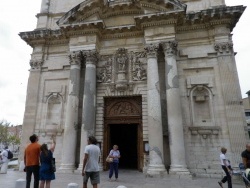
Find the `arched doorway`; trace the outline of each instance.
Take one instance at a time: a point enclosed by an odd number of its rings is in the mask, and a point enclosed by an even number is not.
[[[104,117],[104,146],[103,157],[104,165],[103,163],[104,170],[108,170],[108,165],[105,160],[109,152],[114,144],[118,145],[121,153],[120,168],[137,169],[142,172],[143,164],[143,150],[142,127],[142,117],[141,96],[134,96],[132,97],[109,97],[104,99],[104,106],[105,110]]]

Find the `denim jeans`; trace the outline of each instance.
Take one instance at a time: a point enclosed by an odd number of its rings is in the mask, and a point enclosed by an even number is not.
[[[109,177],[110,179],[113,175],[113,171],[115,171],[115,177],[117,180],[118,176],[118,164],[120,164],[116,162],[112,162],[111,164],[110,162],[110,166]]]

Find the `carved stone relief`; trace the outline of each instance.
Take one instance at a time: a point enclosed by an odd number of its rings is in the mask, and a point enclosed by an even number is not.
[[[146,53],[144,52],[132,52],[134,51],[128,52],[126,48],[121,48],[117,50],[115,54],[102,56],[100,58],[97,76],[97,81],[100,83],[108,83],[112,92],[116,90],[118,91],[133,90],[133,86],[136,81],[143,81],[147,79],[147,74],[146,69],[144,63],[146,59]]]
[[[147,78],[147,74],[146,70],[143,66],[142,62],[138,60],[136,60],[133,65],[133,80],[135,81],[139,81],[146,80]]]
[[[101,83],[110,83],[112,79],[112,69],[113,59],[112,57],[108,57],[108,59],[105,63],[104,65],[100,70],[97,75],[97,81]]]

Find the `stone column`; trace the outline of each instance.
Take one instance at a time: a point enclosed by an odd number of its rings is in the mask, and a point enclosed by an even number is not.
[[[156,174],[160,174],[165,171],[165,168],[163,160],[164,159],[163,154],[163,141],[162,122],[161,111],[160,96],[159,79],[158,66],[157,57],[157,53],[159,46],[158,44],[152,44],[145,47],[146,52],[147,56],[147,74],[148,76],[147,81],[148,115],[148,136],[150,149],[149,154],[150,159],[149,166],[147,172],[148,174],[152,175]]]
[[[174,174],[185,174],[185,173],[189,174],[189,171],[187,170],[185,154],[184,138],[183,127],[182,113],[181,106],[181,100],[179,88],[177,65],[176,59],[177,43],[176,41],[170,41],[162,44],[164,50],[165,58],[165,70],[166,68],[165,77],[166,88],[167,102],[167,106],[168,126],[169,136],[170,152],[171,164],[170,168],[170,172]]]
[[[19,156],[20,166],[19,170],[23,172],[24,164],[23,160],[24,154],[24,150],[26,146],[30,143],[29,138],[35,131],[36,121],[37,110],[38,102],[39,91],[41,75],[41,70],[43,62],[42,60],[38,60],[34,58],[30,60],[30,66],[31,66],[28,83],[27,90],[26,102],[25,107],[25,111],[23,121],[23,128],[21,144],[20,148],[21,148]]]
[[[96,64],[98,60],[98,55],[96,51],[97,50],[90,50],[88,51],[83,51],[83,54],[86,59],[86,66],[85,79],[84,86],[83,107],[82,121],[81,134],[81,138],[80,159],[80,164],[78,170],[82,170],[83,164],[82,165],[84,153],[84,149],[87,144],[87,137],[95,134],[95,127],[96,121],[95,122],[96,107]]]
[[[231,41],[226,42],[220,42],[216,43],[214,47],[218,57],[218,65],[220,81],[222,92],[221,98],[224,104],[223,103],[225,117],[225,121],[223,125],[227,126],[228,130],[223,130],[228,132],[227,137],[229,136],[230,143],[232,155],[232,164],[238,164],[241,160],[241,156],[239,155],[245,148],[245,144],[247,140],[245,132],[246,124],[243,112],[241,93],[238,77],[236,65],[234,56],[233,45]]]
[[[78,114],[79,98],[80,80],[81,58],[81,53],[82,52],[78,51],[77,52],[73,52],[69,55],[71,67],[70,68],[69,92],[68,94],[67,101],[65,122],[64,131],[63,141],[62,156],[62,160],[61,165],[59,169],[59,171],[64,172],[72,172],[75,168],[75,157],[74,155],[76,151],[77,134],[78,120]]]

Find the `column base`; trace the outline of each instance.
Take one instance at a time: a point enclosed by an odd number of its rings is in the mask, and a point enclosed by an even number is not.
[[[186,167],[181,165],[177,165],[173,166],[170,166],[170,168],[169,175],[172,176],[179,178],[192,178],[192,175]]]
[[[166,172],[167,174],[167,172],[164,165],[149,165],[148,169],[146,171],[146,176],[153,177],[157,176],[161,176],[163,177]]]
[[[56,171],[59,173],[74,173],[75,167],[75,165],[71,164],[61,164],[60,168]]]

